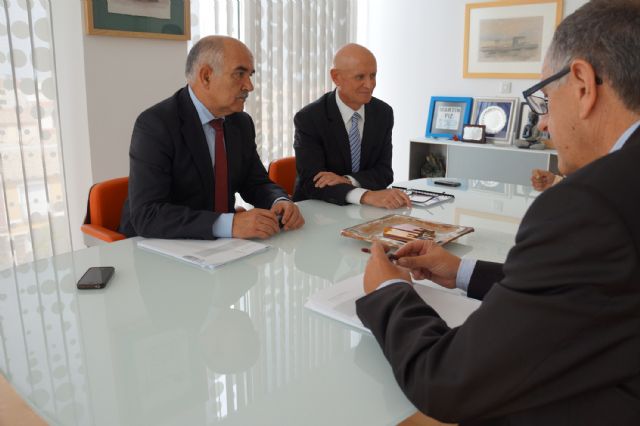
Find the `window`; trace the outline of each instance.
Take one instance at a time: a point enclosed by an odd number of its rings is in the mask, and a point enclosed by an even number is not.
[[[0,269],[70,251],[71,246],[58,127],[56,92],[49,3],[44,1],[11,1],[2,3],[0,10],[0,113]]]
[[[250,95],[246,107],[256,126],[256,141],[262,161],[266,164],[275,159],[294,155],[293,148],[294,128],[292,119],[298,110],[333,88],[329,72],[335,51],[343,45],[356,39],[356,0],[312,0],[306,1],[284,0],[255,0],[249,1],[227,0],[192,0],[192,43],[207,35],[216,34],[233,36],[244,42],[254,54],[256,73],[253,80],[255,89]]]

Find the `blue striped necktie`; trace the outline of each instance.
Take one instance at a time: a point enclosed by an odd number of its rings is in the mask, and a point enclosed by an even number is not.
[[[358,120],[361,118],[359,112],[354,112],[351,119],[351,127],[348,135],[350,146],[352,166],[352,173],[355,173],[359,171],[360,167],[361,147],[360,136],[358,128]]]

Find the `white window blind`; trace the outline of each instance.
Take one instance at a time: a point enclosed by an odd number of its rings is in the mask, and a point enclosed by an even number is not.
[[[293,117],[297,111],[333,88],[329,72],[334,54],[341,46],[356,39],[356,0],[192,0],[192,44],[203,36],[216,34],[233,36],[243,41],[254,54],[256,73],[253,80],[255,88],[247,100],[246,110],[252,117],[256,126],[258,151],[265,165],[275,159],[293,155],[293,140],[294,134]]]
[[[0,269],[72,250],[64,185],[64,177],[59,140],[53,46],[50,17],[50,3],[46,0],[2,0],[0,10]]]

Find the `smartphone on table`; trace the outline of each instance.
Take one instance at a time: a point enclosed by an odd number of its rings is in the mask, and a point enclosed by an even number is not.
[[[101,289],[105,288],[108,282],[111,278],[115,272],[115,268],[111,266],[105,266],[101,267],[90,267],[84,274],[77,283],[77,289]]]

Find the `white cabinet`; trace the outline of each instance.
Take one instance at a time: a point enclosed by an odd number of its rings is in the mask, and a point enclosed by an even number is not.
[[[446,166],[446,176],[451,177],[490,180],[525,185],[530,185],[531,170],[535,168],[543,169],[558,173],[557,160],[557,152],[553,150],[539,150],[521,149],[511,145],[498,145],[490,143],[480,144],[461,142],[442,139],[435,139],[419,137],[410,140],[409,169],[409,179],[416,179],[421,177],[420,170],[425,161],[426,154],[433,153],[439,155],[443,158]]]

